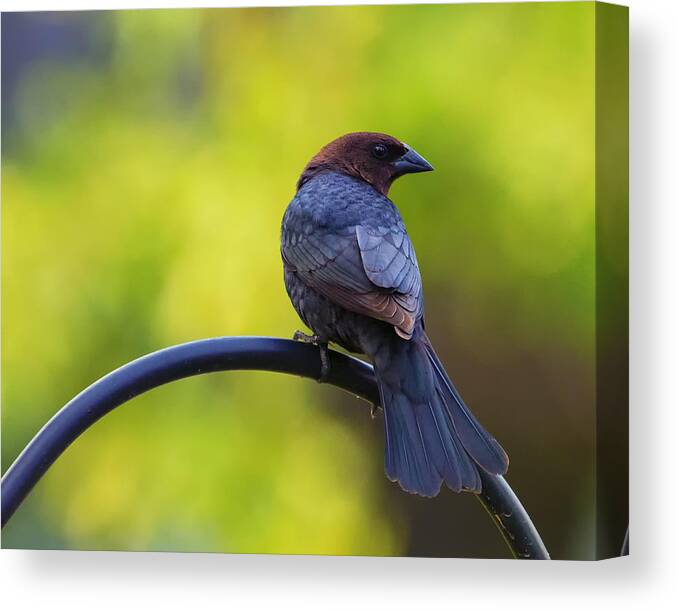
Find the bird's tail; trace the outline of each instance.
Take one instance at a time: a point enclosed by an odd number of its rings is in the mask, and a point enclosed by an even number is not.
[[[410,341],[397,339],[375,354],[374,361],[385,419],[385,465],[388,478],[399,483],[404,490],[424,496],[437,496],[443,481],[455,492],[464,490],[478,492],[482,489],[477,466],[492,474],[504,474],[508,467],[508,457],[500,445],[480,424],[465,404],[451,381],[424,332],[420,329]]]

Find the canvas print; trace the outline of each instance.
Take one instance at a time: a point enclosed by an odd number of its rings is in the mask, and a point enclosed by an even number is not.
[[[2,17],[2,544],[3,548],[601,560],[628,554],[628,19],[626,7],[593,2],[4,13]]]

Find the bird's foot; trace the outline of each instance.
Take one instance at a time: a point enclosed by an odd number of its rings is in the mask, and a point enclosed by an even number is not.
[[[319,345],[319,337],[316,335],[309,335],[305,333],[300,330],[296,330],[293,336],[293,340],[314,345]]]
[[[371,405],[370,414],[371,419],[375,419],[382,408],[381,406],[374,403],[372,403]]]
[[[321,368],[320,375],[317,379],[318,383],[324,383],[328,378],[330,371],[330,361],[329,356],[328,343],[322,340],[316,335],[309,335],[297,329],[293,336],[293,340],[317,346],[320,352]]]
[[[321,366],[321,370],[319,378],[317,379],[318,383],[322,383],[326,382],[330,372],[330,363],[328,346],[327,342],[319,342],[318,345],[320,353]]]

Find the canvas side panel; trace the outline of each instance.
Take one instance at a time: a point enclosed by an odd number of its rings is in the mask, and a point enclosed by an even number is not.
[[[628,522],[628,338],[628,202],[629,194],[628,171],[628,83],[628,8],[620,6],[596,3],[596,298],[597,388],[596,547],[597,559],[611,558],[619,555]]]

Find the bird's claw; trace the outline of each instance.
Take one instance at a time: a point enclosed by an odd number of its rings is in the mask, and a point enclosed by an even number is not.
[[[317,335],[309,335],[305,333],[300,330],[296,330],[293,336],[293,340],[314,345],[318,345],[319,339]]]
[[[317,346],[320,352],[321,368],[319,377],[317,379],[318,383],[324,383],[328,378],[330,371],[330,365],[328,343],[321,341],[317,335],[309,335],[297,329],[293,336],[293,340]]]
[[[374,403],[371,404],[370,413],[370,417],[374,420],[377,416],[379,411],[382,410],[380,405],[378,405]]]

